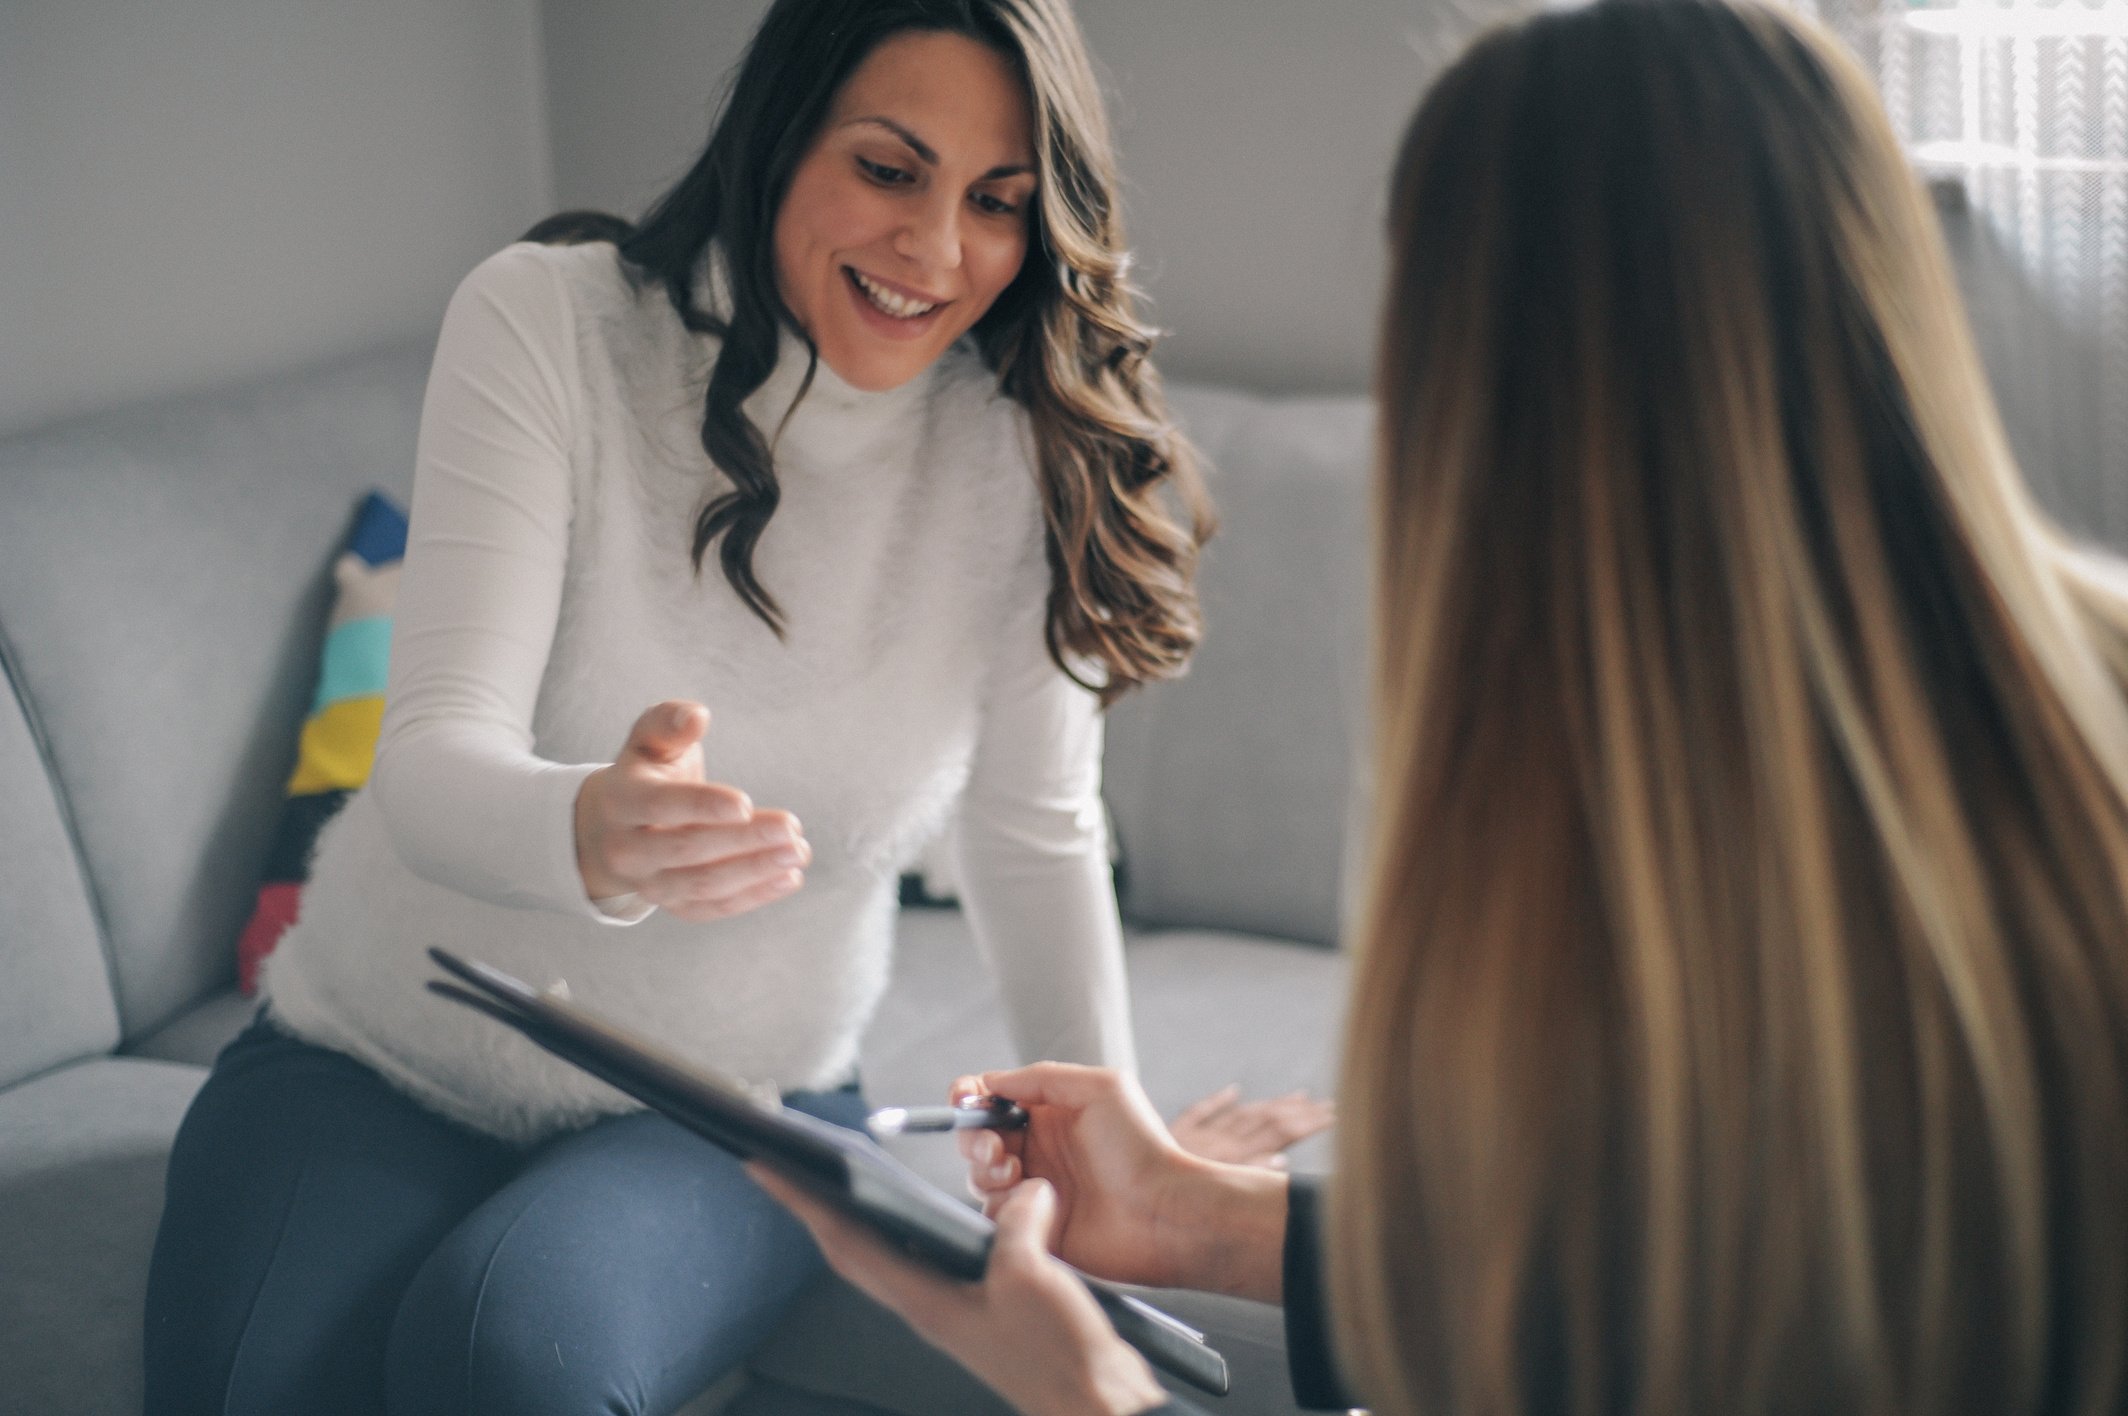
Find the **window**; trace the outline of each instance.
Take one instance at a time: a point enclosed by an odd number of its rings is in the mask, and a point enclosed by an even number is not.
[[[2128,550],[2128,0],[2076,3],[1871,0],[1821,0],[1818,9],[1874,74],[1897,132],[1944,201],[1946,224],[1979,336],[2020,460],[2041,499],[2070,526]]]

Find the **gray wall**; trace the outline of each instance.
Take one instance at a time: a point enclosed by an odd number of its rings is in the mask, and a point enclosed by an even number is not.
[[[768,4],[762,0],[541,0],[548,116],[556,199],[560,207],[595,207],[634,218],[654,195],[681,175],[706,141],[713,110],[725,80]]]
[[[1170,376],[1230,382],[1270,390],[1358,390],[1366,382],[1378,281],[1383,180],[1403,121],[1416,100],[1457,7],[1430,0],[1079,0],[1079,14],[1110,83],[1127,185],[1126,205],[1155,321],[1172,333],[1158,357]],[[543,0],[557,198],[564,205],[595,205],[631,214],[687,164],[706,134],[712,101],[766,0]]]
[[[544,117],[536,0],[0,0],[0,431],[130,400],[214,385],[434,328],[450,289],[472,264],[553,206]]]

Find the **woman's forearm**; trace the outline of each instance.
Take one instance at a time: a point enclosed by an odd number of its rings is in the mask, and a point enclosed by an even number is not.
[[[1154,1223],[1163,1253],[1163,1267],[1173,1275],[1171,1286],[1214,1292],[1276,1304],[1283,1299],[1283,1257],[1288,1207],[1289,1180],[1284,1174],[1259,1167],[1227,1165],[1193,1158],[1159,1199]]]
[[[980,730],[952,841],[962,906],[998,980],[1008,1022],[1022,1061],[1063,1060],[1136,1072],[1120,918],[1110,870],[1101,793],[1103,722],[1096,696],[1064,675],[1050,658],[1044,633],[1049,577],[1038,535],[1029,538],[1023,580],[1000,615],[984,697]]]

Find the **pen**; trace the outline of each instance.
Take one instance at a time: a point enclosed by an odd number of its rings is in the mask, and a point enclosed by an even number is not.
[[[1028,1120],[1027,1112],[1009,1099],[993,1096],[966,1098],[953,1106],[891,1107],[874,1111],[866,1120],[867,1129],[875,1136],[947,1132],[965,1129],[989,1129],[1008,1130],[1024,1128]]]

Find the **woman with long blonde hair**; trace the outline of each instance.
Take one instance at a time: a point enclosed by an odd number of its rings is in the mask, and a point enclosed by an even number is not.
[[[2122,602],[2104,560],[2073,550],[2033,504],[2007,451],[1927,203],[1859,69],[1817,28],[1775,8],[1711,0],[1610,0],[1494,33],[1444,76],[1412,124],[1393,182],[1392,267],[1379,361],[1377,811],[1369,904],[1356,964],[1325,1245],[1327,1304],[1347,1386],[1396,1413],[2108,1413],[2128,1410],[2128,738]],[[969,1080],[1032,1107],[1025,1139],[974,1145],[976,1178],[1005,1220],[1044,1235],[1054,1207],[1062,1257],[1113,1276],[1286,1298],[1298,1371],[1315,1302],[1311,1195],[1180,1156],[1123,1080],[1057,1066]],[[842,1234],[830,1255],[975,1359],[1047,1339],[990,1330]],[[990,1283],[1028,1292],[1047,1272],[1027,1258]]]
[[[1482,44],[1444,83],[1410,133],[1393,198],[1396,262],[1381,360],[1379,847],[1344,1083],[1347,1112],[1379,1121],[1345,1134],[1331,1236],[1333,1290],[1356,1377],[1391,1410],[2117,1411],[2128,1307],[2128,712],[2056,537],[2018,480],[1965,326],[1933,216],[1861,74],[1829,41],[1771,8],[1623,3],[1544,21]]]

